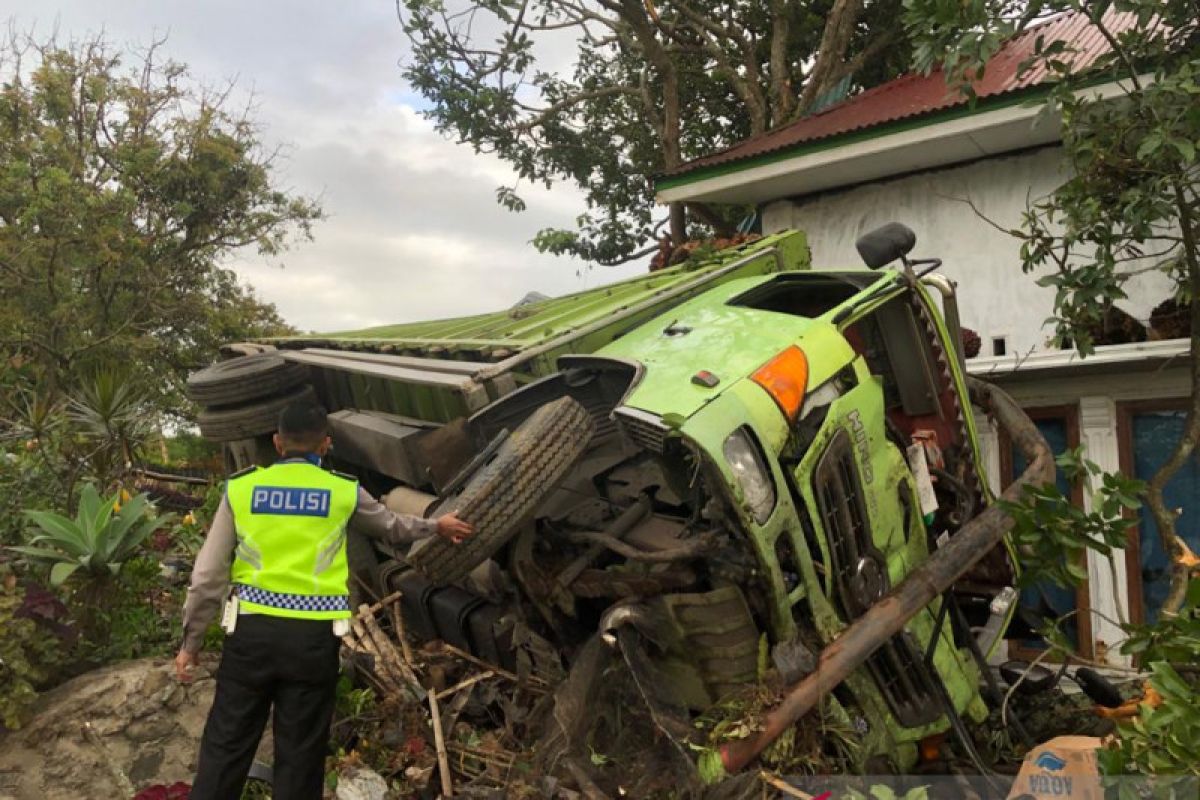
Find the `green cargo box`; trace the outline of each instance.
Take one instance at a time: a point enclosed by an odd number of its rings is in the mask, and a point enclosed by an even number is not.
[[[436,424],[470,414],[521,385],[554,372],[559,355],[592,353],[694,296],[729,280],[810,267],[807,242],[802,232],[786,232],[706,255],[698,255],[678,266],[566,296],[519,305],[511,309],[470,317],[384,326],[355,331],[270,339],[288,359],[309,365],[319,393],[332,410],[349,408],[376,411]]]

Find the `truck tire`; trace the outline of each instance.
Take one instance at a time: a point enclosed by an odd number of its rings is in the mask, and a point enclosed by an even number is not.
[[[306,385],[274,398],[249,405],[231,408],[206,409],[199,414],[197,420],[202,436],[212,441],[226,442],[251,438],[276,431],[279,414],[285,406],[296,401],[315,401],[315,390]]]
[[[189,376],[186,391],[189,398],[200,404],[211,407],[229,406],[276,395],[306,382],[308,378],[307,367],[287,360],[274,353],[262,353],[232,359],[216,363]]]
[[[563,397],[541,407],[528,417],[466,484],[460,493],[440,500],[429,513],[435,517],[452,511],[475,527],[474,535],[457,545],[436,535],[410,548],[406,561],[434,584],[447,584],[462,579],[475,567],[497,552],[535,511],[537,507],[558,485],[585,450],[593,432],[593,423],[586,409],[570,397]]]

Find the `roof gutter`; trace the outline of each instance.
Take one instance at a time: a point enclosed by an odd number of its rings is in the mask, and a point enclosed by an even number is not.
[[[656,199],[661,202],[759,203],[956,163],[1060,141],[1060,127],[1058,118],[1037,119],[1050,88],[1043,85],[1024,91],[1009,93],[972,106],[960,105],[937,113],[854,131],[756,157],[723,163],[656,180]],[[1098,97],[1105,99],[1119,96],[1126,91],[1110,80],[1093,87]]]
[[[1190,357],[1190,339],[1181,338],[1114,345],[1099,346],[1086,359],[1073,350],[1053,350],[996,357],[977,357],[966,361],[966,369],[972,376],[1003,384],[1063,375],[1077,376],[1094,373],[1133,373],[1161,370],[1165,364],[1186,365]]]

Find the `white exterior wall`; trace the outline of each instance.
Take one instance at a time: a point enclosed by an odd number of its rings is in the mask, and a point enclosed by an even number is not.
[[[1053,291],[1035,285],[1036,276],[1021,273],[1018,241],[980,218],[967,200],[986,218],[1007,229],[1019,227],[1024,210],[1065,181],[1060,148],[1052,147],[1031,152],[979,161],[959,167],[927,172],[799,199],[772,202],[763,208],[764,234],[795,227],[808,233],[815,269],[862,266],[854,244],[860,235],[891,220],[907,224],[918,235],[913,257],[942,257],[941,272],[959,283],[959,303],[963,326],[977,331],[983,340],[981,355],[990,357],[993,337],[1008,337],[1008,354],[1022,354],[1043,349],[1054,328],[1042,325],[1052,310]],[[1127,286],[1130,298],[1117,304],[1145,323],[1152,308],[1170,295],[1169,282],[1155,274],[1137,277]]]
[[[913,256],[943,258],[941,272],[958,283],[961,324],[978,332],[982,339],[981,358],[967,364],[971,372],[1000,380],[1024,407],[1071,405],[1078,410],[1080,440],[1091,458],[1107,471],[1118,471],[1116,402],[1187,395],[1186,370],[1176,366],[1154,373],[1068,375],[1011,382],[1004,379],[1032,353],[1045,352],[1054,329],[1044,322],[1052,313],[1053,290],[1035,285],[1037,276],[1020,272],[1020,242],[979,217],[983,216],[1005,230],[1020,227],[1023,212],[1066,180],[1059,147],[1048,148],[827,192],[804,198],[772,202],[763,208],[764,234],[793,227],[807,232],[815,269],[862,266],[854,244],[859,235],[887,222],[898,221],[910,226],[918,236]],[[1090,620],[1098,661],[1127,666],[1128,660],[1117,652],[1123,636],[1113,620],[1128,619],[1129,598],[1123,552],[1117,552],[1112,562],[1089,552],[1089,606],[1097,612]],[[1126,286],[1130,298],[1117,304],[1145,324],[1153,307],[1170,295],[1171,284],[1158,274],[1137,277]],[[999,476],[998,440],[993,426],[980,419],[984,466],[995,486]],[[1007,359],[990,359],[993,337],[1007,337]]]

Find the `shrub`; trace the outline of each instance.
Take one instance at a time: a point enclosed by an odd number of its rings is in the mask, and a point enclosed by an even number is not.
[[[1122,647],[1122,652],[1138,657],[1151,675],[1148,682],[1162,699],[1162,704],[1142,703],[1138,715],[1119,724],[1112,741],[1098,753],[1100,766],[1105,775],[1129,775],[1200,776],[1200,764],[1195,755],[1200,749],[1200,709],[1196,702],[1198,688],[1195,664],[1200,660],[1200,578],[1190,581],[1183,606],[1177,614],[1160,616],[1155,624],[1125,626],[1129,637]]]
[[[117,576],[107,583],[103,602],[93,607],[85,594],[73,594],[71,605],[84,627],[83,635],[73,655],[83,665],[97,665],[122,660],[173,655],[179,643],[180,618],[185,592],[185,587],[168,585],[162,580],[158,560],[147,556],[140,556],[129,560]]]
[[[34,438],[13,441],[0,447],[0,546],[4,546],[24,543],[27,523],[21,512],[30,506],[50,508],[63,499],[59,493],[59,483],[36,452],[40,443]]]
[[[24,719],[25,713],[37,696],[37,692],[50,681],[61,661],[60,639],[33,620],[17,615],[23,604],[23,590],[18,587],[14,576],[8,575],[0,586],[0,630],[4,631],[0,639],[0,722],[9,728],[18,728]]]
[[[94,484],[88,483],[82,490],[74,520],[51,511],[26,510],[25,515],[43,532],[31,539],[28,546],[13,546],[8,549],[33,559],[51,564],[50,580],[53,585],[61,585],[82,567],[94,579],[102,580],[119,572],[123,563],[132,557],[138,548],[157,528],[170,521],[171,515],[157,515],[144,493],[128,499],[122,507],[123,491],[106,498],[101,497]]]

